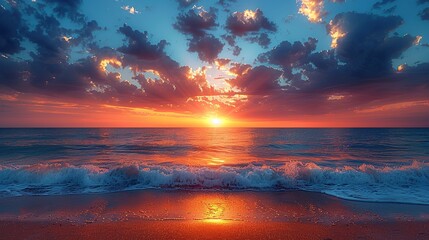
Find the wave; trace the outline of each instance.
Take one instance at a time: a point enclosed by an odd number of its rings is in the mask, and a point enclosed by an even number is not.
[[[429,204],[429,163],[415,161],[408,165],[392,167],[382,167],[366,164],[355,166],[348,166],[326,167],[313,162],[299,162],[290,161],[279,167],[274,167],[266,165],[258,166],[254,165],[238,166],[205,167],[178,165],[148,165],[140,164],[123,166],[110,169],[92,165],[75,166],[67,164],[45,164],[14,166],[0,166],[0,196],[45,195],[56,195],[86,193],[103,193],[128,190],[156,188],[161,189],[210,190],[232,191],[239,190],[276,191],[295,189],[320,192],[347,199],[367,201],[413,203],[424,204]]]

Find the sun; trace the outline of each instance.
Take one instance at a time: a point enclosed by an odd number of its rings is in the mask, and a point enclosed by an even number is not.
[[[210,120],[212,125],[216,127],[220,126],[222,124],[222,120],[219,118],[211,118],[211,120]]]

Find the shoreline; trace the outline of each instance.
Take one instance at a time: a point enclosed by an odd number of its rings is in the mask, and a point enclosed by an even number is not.
[[[345,200],[321,193],[301,191],[271,192],[212,192],[190,191],[134,190],[132,191],[103,194],[89,194],[58,196],[29,196],[0,198],[0,219],[1,239],[131,239],[135,238],[156,239],[170,238],[175,239],[335,239],[385,239],[387,235],[389,239],[429,239],[429,205],[394,203],[379,203]]]

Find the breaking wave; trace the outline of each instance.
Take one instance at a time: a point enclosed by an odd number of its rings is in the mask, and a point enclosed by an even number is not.
[[[320,192],[347,199],[366,201],[415,203],[422,204],[429,204],[429,163],[415,161],[409,165],[392,167],[381,167],[365,164],[353,166],[328,167],[319,165],[313,162],[289,162],[279,167],[249,165],[243,166],[223,166],[215,168],[179,165],[130,165],[109,169],[91,165],[76,166],[65,164],[41,164],[9,167],[0,165],[0,197],[28,195],[52,195],[94,193],[104,193],[140,189],[173,189],[227,191],[245,190],[264,191],[277,191],[297,189],[302,190]]]

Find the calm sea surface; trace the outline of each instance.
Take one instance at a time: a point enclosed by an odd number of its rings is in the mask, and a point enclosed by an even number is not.
[[[189,189],[197,191],[236,191],[240,190],[267,191],[283,191],[297,189],[321,192],[344,198],[366,201],[403,202],[429,204],[429,129],[239,129],[217,128],[196,128],[192,129],[0,129],[0,197],[28,195],[76,194],[155,188],[170,190],[177,189]]]

